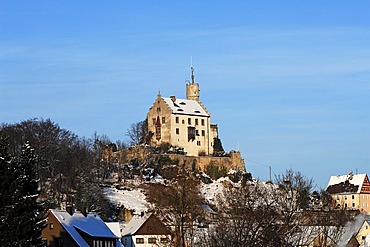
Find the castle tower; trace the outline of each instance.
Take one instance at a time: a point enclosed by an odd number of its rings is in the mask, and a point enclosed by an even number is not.
[[[195,68],[191,67],[192,77],[191,75],[192,80],[190,84],[190,82],[186,84],[186,99],[189,100],[194,100],[199,101],[199,84],[197,83],[195,83],[194,76],[194,69]]]

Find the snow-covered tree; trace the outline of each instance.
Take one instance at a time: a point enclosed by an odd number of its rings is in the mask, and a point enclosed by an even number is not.
[[[0,240],[2,246],[41,246],[41,232],[43,225],[42,212],[42,208],[40,204],[37,200],[39,195],[38,182],[36,171],[36,159],[33,150],[27,142],[22,148],[22,152],[19,158],[14,158],[9,155],[5,138],[0,137],[0,145],[1,193]]]
[[[34,154],[34,151],[27,142],[23,147],[21,156],[16,166],[17,176],[16,180],[14,182],[16,190],[14,192],[15,200],[13,206],[13,219],[14,225],[12,229],[16,237],[13,241],[17,246],[39,246],[41,243],[41,233],[43,225],[42,208],[40,204],[37,200],[39,195],[38,181],[36,170],[36,158]]]
[[[13,207],[14,201],[14,192],[15,190],[13,181],[17,179],[16,168],[12,159],[9,153],[9,145],[6,138],[0,132],[0,184],[1,182],[0,191],[0,242],[6,246],[10,244],[13,237],[12,232],[8,225],[12,222],[11,213]]]

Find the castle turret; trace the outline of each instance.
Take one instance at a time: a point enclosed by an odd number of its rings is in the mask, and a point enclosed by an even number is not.
[[[186,98],[189,100],[194,100],[199,101],[199,84],[197,83],[195,83],[194,76],[194,69],[195,68],[191,67],[192,75],[192,79],[191,83],[187,83],[186,86]]]

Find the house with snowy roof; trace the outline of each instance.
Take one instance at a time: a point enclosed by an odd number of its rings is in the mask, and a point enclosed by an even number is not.
[[[193,67],[192,70],[192,82],[186,83],[186,99],[179,99],[174,96],[164,97],[159,93],[154,103],[147,114],[147,118],[148,130],[153,134],[151,138],[150,144],[154,146],[158,146],[165,143],[169,143],[173,146],[183,149],[186,154],[190,156],[207,155],[213,155],[215,138],[218,138],[218,128],[216,124],[211,124],[211,115],[210,113],[201,102],[199,98],[199,84],[194,81]]]
[[[364,217],[363,223],[362,223],[360,228],[357,233],[356,236],[357,241],[361,244],[359,245],[362,246],[370,247],[370,218],[369,216],[365,216],[367,217]]]
[[[44,243],[44,246],[53,247],[71,246],[72,247],[76,246],[83,247],[122,247],[119,237],[115,235],[98,215],[94,213],[89,213],[73,212],[71,209],[67,211],[53,209],[49,209],[46,215],[46,226],[42,232],[42,239]]]
[[[349,247],[368,246],[366,238],[370,234],[369,221],[369,216],[363,214],[359,214],[349,220],[345,225],[328,225],[300,226],[294,237],[294,239],[296,242],[295,246],[309,247],[320,246],[344,246]]]
[[[366,213],[370,214],[370,183],[367,174],[353,174],[352,172],[347,175],[331,176],[326,191],[331,195],[336,206],[350,209],[359,210]]]
[[[146,215],[134,216],[127,224],[122,231],[122,242],[125,247],[160,247],[171,246],[171,233],[163,223],[153,214],[148,214]]]

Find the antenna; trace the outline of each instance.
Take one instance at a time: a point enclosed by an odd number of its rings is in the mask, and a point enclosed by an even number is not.
[[[194,69],[195,68],[191,67],[191,71],[192,75],[191,76],[192,80],[192,84],[194,84]]]
[[[192,84],[194,84],[195,80],[194,82],[194,68],[192,64],[192,55],[190,58],[191,73]]]
[[[269,178],[272,183],[271,169],[271,166],[269,166]]]

